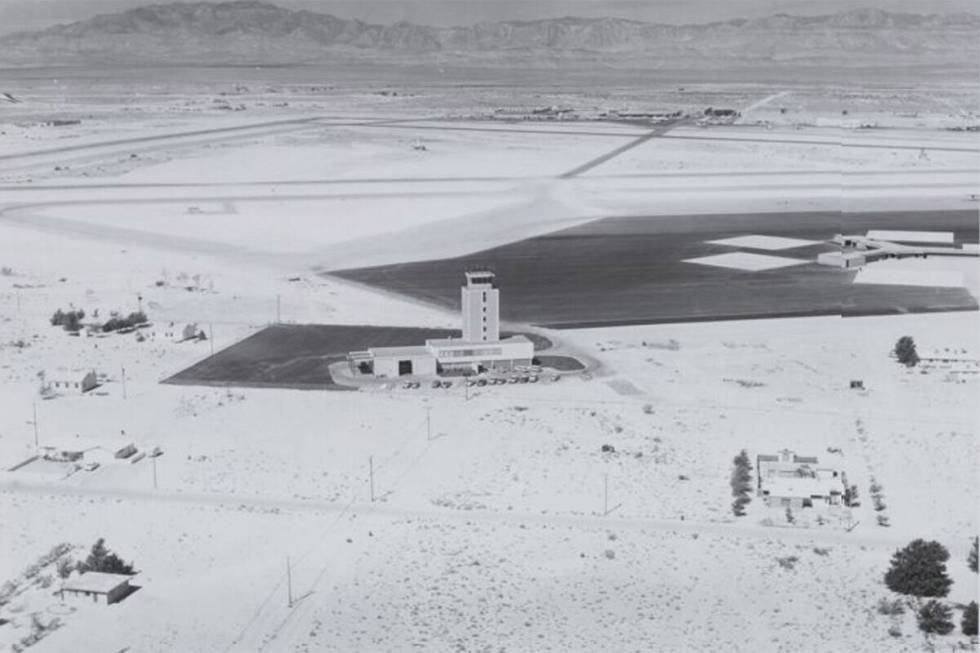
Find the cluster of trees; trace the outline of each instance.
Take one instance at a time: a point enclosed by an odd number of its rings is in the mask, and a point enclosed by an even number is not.
[[[948,550],[940,542],[917,539],[893,555],[890,566],[885,575],[885,583],[893,592],[929,599],[919,607],[917,615],[919,628],[925,633],[943,635],[950,634],[955,628],[952,608],[939,600],[948,595],[952,582],[947,573],[946,564],[950,557]],[[962,634],[973,636],[977,635],[977,602],[972,602],[965,608],[961,621]],[[977,539],[975,537],[967,563],[973,571],[977,571]]]
[[[63,311],[59,308],[50,319],[50,323],[54,326],[62,326],[66,331],[75,332],[80,331],[82,327],[81,321],[85,318],[86,314],[83,309]],[[132,312],[127,316],[112,315],[109,320],[101,325],[101,330],[106,333],[140,325],[148,321],[146,314],[142,311]],[[98,318],[98,309],[93,317]]]
[[[82,329],[81,321],[85,316],[85,311],[81,309],[64,312],[59,308],[50,319],[50,323],[54,326],[61,326],[67,331],[72,332],[76,332]]]
[[[920,360],[916,350],[916,346],[912,337],[908,336],[903,336],[896,343],[894,350],[897,360],[902,364],[908,367],[914,367]]]
[[[99,538],[92,547],[88,556],[85,561],[79,561],[76,565],[76,570],[82,573],[90,571],[131,575],[135,573],[132,564],[124,562],[118,555],[111,551],[106,547],[104,538]]]
[[[736,516],[745,516],[745,507],[751,500],[751,493],[752,489],[751,480],[751,473],[752,469],[747,452],[743,449],[733,460],[733,469],[731,477],[731,486],[734,499],[732,506],[733,512]]]
[[[148,322],[147,317],[142,311],[131,312],[127,317],[113,316],[101,326],[103,332],[110,332],[132,327]]]

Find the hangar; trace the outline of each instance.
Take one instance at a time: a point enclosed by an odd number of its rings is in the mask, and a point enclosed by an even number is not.
[[[485,270],[466,273],[466,283],[461,290],[462,320],[462,338],[428,339],[422,346],[381,347],[352,352],[347,357],[351,370],[384,378],[413,375],[422,376],[440,374],[474,374],[491,371],[508,371],[532,365],[534,344],[523,334],[501,339],[499,332],[499,290],[496,286],[494,273]]]

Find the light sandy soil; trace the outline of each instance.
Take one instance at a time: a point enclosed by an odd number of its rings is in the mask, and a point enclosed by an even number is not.
[[[88,456],[104,463],[93,473],[38,465],[0,473],[0,578],[13,579],[59,541],[74,544],[76,559],[99,536],[140,570],[138,592],[114,608],[62,603],[46,588],[31,584],[1,610],[0,645],[14,643],[31,631],[31,614],[65,623],[30,650],[158,651],[644,650],[915,651],[927,646],[907,613],[901,638],[887,635],[892,620],[875,611],[890,553],[916,536],[939,540],[951,549],[952,603],[976,596],[978,579],[964,565],[970,537],[977,532],[977,376],[953,380],[945,369],[906,370],[888,356],[898,337],[911,334],[923,349],[955,346],[977,354],[978,315],[968,313],[849,319],[830,318],[614,328],[551,333],[564,348],[599,362],[594,374],[532,385],[443,390],[387,388],[344,393],[164,386],[157,382],[210,353],[211,342],[176,343],[165,333],[188,322],[198,322],[221,348],[277,319],[284,321],[451,326],[456,315],[313,275],[313,258],[371,261],[371,237],[380,261],[396,256],[399,242],[419,245],[409,257],[483,246],[616,208],[623,187],[586,178],[573,183],[507,182],[473,202],[442,201],[451,184],[437,188],[438,196],[404,198],[234,200],[230,215],[220,194],[177,203],[173,188],[18,191],[16,201],[95,199],[103,205],[34,209],[0,218],[0,323],[0,467],[6,470],[34,454],[34,407],[40,444],[80,436],[102,446]],[[730,461],[743,447],[753,456],[788,448],[837,463],[860,488],[864,504],[821,525],[804,513],[793,527],[754,499],[745,518],[731,516]],[[452,133],[430,150],[432,167],[416,168],[410,142],[341,148],[323,170],[383,170],[389,174],[464,175],[505,173],[508,159],[552,161],[542,175],[578,166],[594,151],[574,137],[543,145],[525,136],[460,137]],[[56,307],[134,311],[141,301],[153,324],[144,343],[132,334],[74,338],[46,322]],[[282,148],[222,175],[231,151],[197,151],[193,178],[237,182],[289,163]],[[92,368],[105,375],[103,386],[83,397],[39,398],[39,374]],[[709,201],[727,210],[778,209],[796,182],[776,179],[770,188],[717,194]],[[165,451],[156,461],[116,462],[110,451],[128,442]],[[872,477],[883,486],[889,527],[878,526],[868,490]],[[162,161],[130,174],[144,181],[166,181],[180,166]],[[674,205],[640,188],[634,207],[664,211]],[[296,170],[315,163],[317,144],[298,141]],[[936,186],[939,200],[962,203],[958,187]],[[803,189],[798,202],[842,202]],[[287,607],[286,558],[298,603]],[[343,229],[324,230],[324,216],[342,216]],[[849,390],[851,379],[863,379],[867,391]],[[138,200],[124,209],[110,198]]]

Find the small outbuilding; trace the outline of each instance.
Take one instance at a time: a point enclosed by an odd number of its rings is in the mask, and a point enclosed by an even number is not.
[[[196,323],[188,323],[182,328],[181,333],[181,340],[184,341],[195,339],[199,337],[200,330]]]
[[[45,376],[42,386],[42,391],[60,394],[83,394],[99,386],[95,371],[68,373],[63,375],[53,376]]]
[[[91,571],[83,574],[73,575],[66,580],[59,591],[60,598],[64,600],[66,596],[70,598],[90,600],[94,602],[109,605],[121,601],[136,589],[129,584],[133,576],[128,575]]]

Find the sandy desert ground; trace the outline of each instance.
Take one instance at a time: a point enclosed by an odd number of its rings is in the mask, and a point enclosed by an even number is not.
[[[511,125],[407,113],[415,99],[384,109],[375,95],[347,104],[296,96],[287,110],[250,106],[248,120],[212,109],[158,115],[185,99],[158,98],[99,123],[59,128],[5,124],[0,218],[0,466],[7,470],[34,455],[38,444],[85,439],[103,465],[91,472],[39,463],[0,473],[0,579],[15,581],[1,613],[0,644],[10,646],[35,631],[43,635],[30,651],[107,650],[158,651],[619,651],[914,651],[969,642],[955,634],[930,642],[916,628],[913,614],[889,618],[876,610],[891,552],[917,536],[939,540],[950,549],[954,605],[977,596],[977,578],[964,561],[977,523],[977,377],[937,368],[905,369],[888,355],[898,337],[911,334],[921,347],[977,351],[977,312],[636,326],[552,332],[555,343],[593,363],[589,373],[546,384],[441,390],[382,387],[347,393],[170,386],[159,381],[272,322],[455,327],[453,312],[317,274],[324,269],[457,255],[606,216],[838,208],[975,208],[977,134],[937,130],[947,114],[876,131],[810,126],[681,127],[567,179],[561,175],[643,136],[645,130],[619,124]],[[821,525],[805,514],[793,524],[755,499],[742,519],[731,515],[730,461],[743,447],[753,456],[786,448],[840,464],[867,500]],[[54,564],[28,567],[63,541],[77,560],[98,536],[138,568],[139,591],[112,608],[58,600]],[[55,308],[131,312],[141,305],[153,323],[140,343],[133,334],[74,338],[47,323]],[[59,377],[90,368],[102,374],[102,386],[84,396],[41,399],[38,373]],[[110,451],[129,442],[164,455],[132,463],[113,460]],[[167,333],[192,321],[206,330],[210,340],[178,343]],[[880,526],[867,489],[874,479],[883,489],[889,526]],[[913,275],[925,261],[888,262]],[[932,269],[970,270],[930,258]],[[746,99],[743,109],[774,94],[768,90]]]

